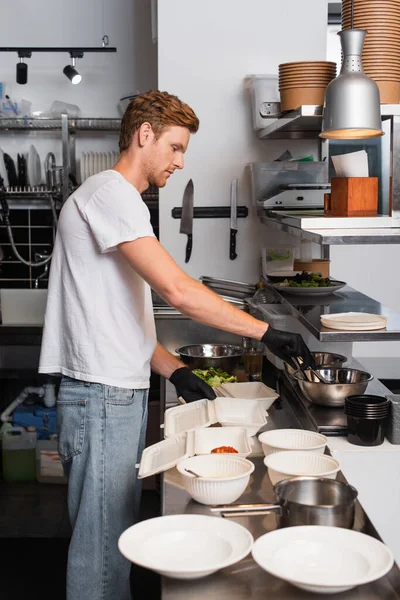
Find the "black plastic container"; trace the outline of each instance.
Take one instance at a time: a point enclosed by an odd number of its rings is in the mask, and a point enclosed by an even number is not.
[[[391,402],[387,398],[373,395],[359,395],[355,396],[350,396],[345,399],[345,404],[344,411],[347,417],[348,433],[348,441],[354,445],[365,446],[377,446],[383,443],[384,439],[385,425],[390,414]]]

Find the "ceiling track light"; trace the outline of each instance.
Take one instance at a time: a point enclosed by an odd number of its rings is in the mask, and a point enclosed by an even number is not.
[[[83,58],[84,53],[113,53],[117,52],[117,47],[107,47],[108,40],[108,36],[103,36],[103,46],[99,47],[0,47],[0,52],[16,52],[20,60],[16,66],[16,81],[20,84],[26,84],[28,76],[28,67],[23,59],[31,57],[34,52],[56,53],[61,52],[69,53],[71,58],[71,64],[64,67],[63,72],[73,84],[78,84],[82,79],[82,77],[75,68],[76,58]],[[104,38],[107,38],[106,42]]]
[[[24,62],[24,58],[31,58],[31,51],[24,51],[22,50],[18,52],[19,61],[16,66],[16,80],[18,84],[26,84],[28,79],[28,65]]]
[[[82,80],[82,74],[81,76],[75,67],[76,63],[76,58],[83,58],[83,53],[74,52],[70,52],[71,60],[71,64],[64,67],[63,72],[73,85],[79,84]]]

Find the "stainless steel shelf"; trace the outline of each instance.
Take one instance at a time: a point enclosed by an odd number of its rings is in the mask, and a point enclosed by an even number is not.
[[[389,308],[357,291],[347,285],[337,292],[323,296],[297,295],[287,295],[273,287],[266,281],[267,289],[275,298],[277,302],[285,305],[290,313],[295,317],[321,342],[339,342],[394,341],[400,340],[400,315]],[[363,312],[387,316],[388,320],[386,329],[371,331],[340,331],[326,328],[321,325],[321,315],[342,313],[345,312]]]
[[[284,113],[277,117],[267,117],[266,122],[271,121],[268,125],[257,133],[259,139],[281,139],[314,138],[318,138],[321,128],[323,107],[318,105],[304,105],[295,110]],[[400,105],[387,105],[381,104],[381,113],[382,119],[400,115]]]
[[[374,226],[364,228],[356,225],[352,228],[347,227],[329,228],[323,228],[322,226],[312,229],[307,223],[307,217],[303,215],[297,217],[294,213],[290,215],[276,211],[268,211],[260,210],[259,215],[260,221],[265,225],[270,228],[292,234],[296,237],[324,245],[349,245],[353,244],[364,245],[391,244],[400,244],[400,227],[387,227],[387,221],[388,217],[382,217],[382,227],[378,227],[379,217],[374,221]]]
[[[287,138],[292,139],[308,137],[317,138],[321,130],[322,114],[322,106],[312,105],[308,106],[302,106],[295,110],[283,114],[277,118],[271,118],[271,123],[266,127],[258,132],[259,139],[278,139]]]
[[[23,119],[17,118],[4,118],[0,120],[0,131],[17,131],[21,130],[26,131],[32,131],[36,130],[40,131],[47,130],[61,130],[61,119],[45,118],[27,118]],[[119,131],[121,119],[117,118],[68,118],[68,128],[72,131]]]

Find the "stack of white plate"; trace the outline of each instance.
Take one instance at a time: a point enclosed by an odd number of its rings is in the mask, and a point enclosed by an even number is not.
[[[114,151],[110,152],[83,152],[80,161],[80,167],[81,183],[85,182],[85,179],[100,172],[110,169],[114,166],[118,159],[119,153]]]
[[[321,316],[321,322],[323,326],[332,329],[346,331],[364,331],[384,329],[387,324],[387,317],[381,315],[358,312],[349,312],[345,313],[341,313],[324,315]]]

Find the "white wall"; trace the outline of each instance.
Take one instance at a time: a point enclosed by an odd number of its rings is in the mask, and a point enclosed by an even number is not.
[[[285,234],[278,234],[260,225],[250,204],[249,187],[244,177],[244,165],[249,162],[274,160],[288,146],[296,153],[317,151],[315,141],[258,141],[252,129],[250,106],[244,91],[243,79],[249,73],[277,73],[279,63],[294,60],[324,60],[326,55],[326,34],[327,8],[324,0],[287,0],[283,8],[282,3],[262,0],[247,2],[240,0],[160,0],[158,11],[158,57],[159,87],[177,95],[193,107],[200,120],[200,130],[191,140],[187,154],[185,169],[174,175],[160,194],[160,223],[161,241],[179,264],[194,278],[204,274],[246,281],[257,281],[259,276],[259,256],[261,246],[266,243],[287,242]],[[239,204],[249,206],[252,215],[248,218],[238,220],[237,252],[239,257],[234,261],[229,261],[229,219],[195,219],[194,224],[192,259],[188,265],[184,263],[186,236],[179,234],[179,221],[171,218],[171,208],[181,206],[183,190],[190,177],[194,180],[196,206],[228,205],[231,179],[239,176]]]
[[[68,53],[57,54],[35,53],[26,61],[28,65],[28,84],[18,85],[15,80],[15,66],[18,61],[17,53],[0,53],[0,80],[6,84],[6,92],[12,97],[27,99],[32,102],[35,110],[47,111],[55,99],[79,105],[84,116],[118,117],[117,104],[120,97],[140,91],[145,91],[157,85],[157,50],[151,39],[151,0],[47,0],[15,0],[1,3],[0,35],[1,46],[102,46],[102,36],[108,33],[110,45],[117,47],[117,54],[85,54],[84,58],[77,61],[76,67],[83,77],[83,81],[74,87],[62,73],[63,67],[71,61]]]

